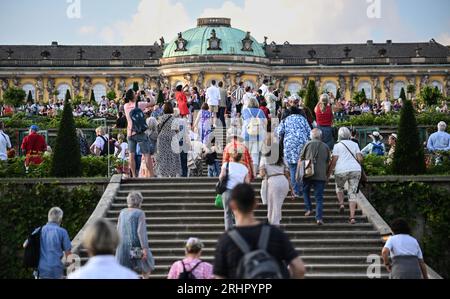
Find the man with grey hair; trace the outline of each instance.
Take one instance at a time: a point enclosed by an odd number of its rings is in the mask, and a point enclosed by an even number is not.
[[[32,234],[40,233],[40,253],[39,264],[35,277],[38,279],[60,279],[64,278],[64,266],[61,260],[65,254],[66,259],[71,253],[71,242],[67,230],[61,227],[63,212],[59,207],[52,207],[48,213],[48,223],[42,227],[36,229]],[[27,247],[27,242],[25,242],[24,247]]]
[[[433,133],[429,138],[428,140],[427,147],[428,150],[433,153],[437,151],[450,151],[450,134],[446,133],[447,125],[445,122],[441,121],[438,125],[438,132]]]
[[[299,164],[304,171],[303,180],[303,192],[306,212],[304,216],[311,216],[313,212],[310,196],[311,187],[314,187],[314,192],[316,204],[316,221],[318,225],[323,225],[323,194],[328,178],[327,176],[329,163],[331,159],[330,151],[326,143],[322,142],[322,131],[316,128],[311,131],[310,135],[311,141],[305,145],[302,151]],[[309,169],[314,169],[313,173],[307,174],[307,169],[309,165],[313,166]]]

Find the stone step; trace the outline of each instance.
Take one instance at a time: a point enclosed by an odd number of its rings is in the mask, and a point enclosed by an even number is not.
[[[357,241],[359,239],[377,238],[381,238],[379,232],[375,231],[317,231],[313,232],[309,231],[285,231],[291,238],[308,239],[337,239],[335,238],[344,239],[349,239]],[[162,238],[174,240],[180,240],[184,241],[193,236],[200,238],[201,240],[206,239],[218,239],[223,233],[223,231],[201,232],[196,232],[194,236],[191,232],[161,232],[151,230],[147,233],[149,241]]]
[[[184,189],[180,188],[176,189],[169,186],[165,189],[145,189],[119,190],[117,194],[118,197],[127,197],[131,191],[136,191],[141,192],[142,196],[145,197],[158,196],[161,198],[177,196],[193,197],[202,196],[209,196],[215,198],[216,194],[215,189],[211,188],[212,189]],[[323,192],[325,196],[329,196],[336,195],[335,189],[327,189]],[[260,193],[260,190],[255,190],[256,194]]]
[[[199,216],[193,217],[146,217],[147,224],[149,225],[165,223],[168,224],[210,224],[210,223],[217,224],[225,223],[224,222],[223,216],[213,216],[209,217]],[[305,223],[314,223],[314,217],[296,216],[283,216],[282,224],[288,224],[292,223],[296,224]],[[325,227],[329,225],[331,226],[335,223],[342,223],[340,224],[348,223],[349,215],[341,216],[328,216],[324,217]],[[368,223],[367,216],[355,216],[356,223]],[[117,221],[117,217],[118,213],[115,215],[109,215],[106,219]],[[260,216],[256,218],[261,221],[265,221],[267,217]]]
[[[199,210],[181,210],[183,209],[175,210],[164,210],[148,209],[144,208],[143,210],[147,216],[155,217],[159,217],[168,216],[166,217],[175,216],[179,216],[183,217],[188,216],[196,217],[201,216],[219,216],[224,214],[224,211],[221,209]],[[299,216],[305,213],[305,209],[284,209],[282,212],[283,217],[290,216]],[[323,213],[324,217],[329,216],[334,216],[341,215],[338,209],[323,209]],[[259,209],[255,211],[255,216],[263,216],[267,215],[267,209]],[[121,211],[112,209],[108,211],[108,215],[117,217]],[[358,217],[362,215],[362,211],[357,209],[355,213]]]
[[[317,280],[315,279],[326,280],[336,279],[349,280],[361,280],[368,279],[368,278],[367,274],[362,274],[342,273],[322,273],[318,274],[307,274],[305,275],[305,279],[312,279]],[[150,279],[167,279],[167,274],[152,274]],[[380,279],[389,279],[389,275],[382,273]]]
[[[291,242],[296,246],[301,246],[307,248],[328,247],[332,246],[339,247],[345,247],[352,246],[357,247],[378,246],[381,248],[383,245],[381,238],[377,238],[343,239],[342,238],[336,239],[332,239],[314,238],[308,239],[304,238],[300,239],[295,238],[291,238]],[[153,249],[166,248],[183,248],[187,239],[181,239],[177,240],[164,238],[166,239],[153,239],[149,240],[150,247]],[[202,241],[206,247],[216,248],[218,238],[211,239],[202,239]]]
[[[211,208],[214,198],[211,196],[183,197],[179,196],[177,197],[167,197],[163,198],[149,197],[144,197],[142,207],[151,207],[155,209],[173,209],[175,208],[186,209],[202,207],[203,208]],[[283,203],[283,209],[286,208],[299,207],[304,208],[304,203],[303,199],[295,199],[294,201],[288,196]],[[325,207],[329,207],[338,208],[339,206],[336,195],[325,195],[323,203]],[[113,208],[127,205],[127,197],[117,197],[114,201]],[[315,202],[314,197],[311,197],[313,206],[315,206]],[[257,199],[262,205],[260,197],[258,195]],[[343,204],[348,208],[348,203],[346,202]]]
[[[294,230],[299,231],[321,231],[325,232],[330,231],[346,231],[350,230],[355,231],[369,231],[374,229],[372,224],[368,223],[351,225],[352,224],[334,224],[331,226],[319,226],[314,223],[305,223],[303,224],[285,224],[280,227],[285,231],[290,231]],[[153,224],[149,229],[159,232],[171,231],[184,232],[182,231],[190,232],[194,235],[198,232],[206,232],[210,231],[223,233],[224,229],[224,224],[157,224]],[[111,222],[114,224],[117,224],[117,219]]]

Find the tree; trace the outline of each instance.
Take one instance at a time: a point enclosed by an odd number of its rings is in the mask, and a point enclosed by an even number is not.
[[[92,104],[96,103],[96,100],[94,90],[91,90],[90,101],[91,105]]]
[[[116,98],[116,92],[113,90],[112,90],[108,92],[106,96],[110,101],[114,101]]]
[[[163,91],[161,90],[159,90],[157,100],[157,104],[160,105],[164,104],[165,100],[164,99]]]
[[[71,101],[71,95],[69,89],[66,90],[65,100],[67,103],[70,99]]]
[[[360,105],[367,100],[366,94],[364,89],[363,89],[359,92],[355,92],[353,97],[353,101],[357,104]]]
[[[306,89],[302,88],[298,93],[298,94],[300,97],[300,98],[304,99],[306,94]]]
[[[32,95],[31,90],[28,91],[27,102],[33,103],[34,102],[33,99]]]
[[[414,110],[411,100],[406,100],[400,114],[400,119],[398,133],[398,138],[392,166],[394,174],[401,175],[418,175],[426,173],[426,169],[423,146],[420,141],[419,134]]]
[[[336,97],[334,97],[338,100],[342,99],[341,98],[341,93],[340,89],[337,89]]]
[[[26,93],[23,89],[14,87],[10,87],[4,92],[3,99],[5,104],[10,105],[14,107],[19,107],[25,104],[25,99],[27,95]]]
[[[400,97],[404,103],[406,100],[407,100],[405,90],[406,89],[402,88],[400,93]]]
[[[415,95],[417,89],[415,85],[413,84],[411,84],[407,86],[407,92],[410,98],[411,99],[413,95]]]
[[[133,90],[134,92],[138,92],[139,90],[139,83],[137,82],[133,82]]]
[[[54,177],[79,177],[82,175],[81,162],[81,156],[79,142],[76,132],[75,122],[74,122],[72,106],[68,100],[66,100],[64,106],[63,114],[60,122],[54,150],[52,168],[51,172]]]
[[[420,95],[421,100],[428,106],[430,106],[437,105],[439,100],[443,97],[440,91],[437,87],[434,88],[430,86],[426,86],[421,90]]]
[[[305,98],[305,106],[309,108],[312,113],[314,111],[319,99],[318,93],[315,81],[314,80],[310,80],[308,83]]]

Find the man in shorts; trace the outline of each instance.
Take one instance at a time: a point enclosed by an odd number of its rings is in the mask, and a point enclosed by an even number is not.
[[[219,106],[221,98],[220,94],[220,90],[216,85],[216,81],[212,79],[211,85],[206,91],[206,97],[207,103],[210,108],[210,112],[213,114],[212,119],[213,123],[213,127],[215,127],[217,119],[217,115],[219,111]]]

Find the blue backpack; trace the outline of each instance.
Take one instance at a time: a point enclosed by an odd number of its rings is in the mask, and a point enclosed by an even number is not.
[[[379,156],[384,156],[384,150],[382,144],[372,143],[373,146],[372,149],[371,153],[376,155]]]
[[[141,134],[145,132],[148,128],[146,121],[145,115],[138,105],[138,100],[135,105],[135,107],[130,113],[130,117],[132,121],[132,131],[138,133],[136,134]]]

